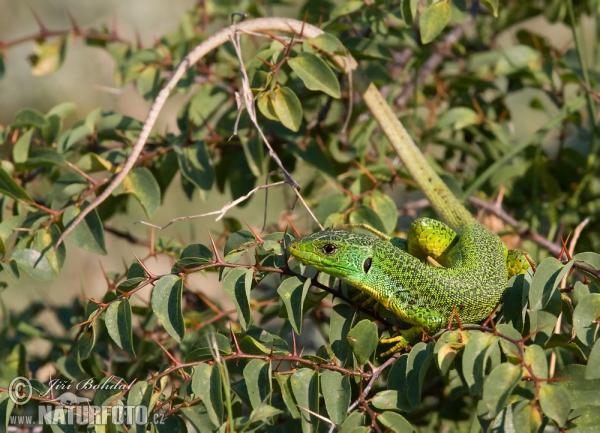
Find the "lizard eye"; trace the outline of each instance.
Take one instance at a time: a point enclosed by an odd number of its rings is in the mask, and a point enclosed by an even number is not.
[[[326,244],[322,249],[323,253],[327,255],[329,255],[334,254],[337,249],[338,248],[334,245],[330,244]]]
[[[372,263],[372,257],[371,259],[370,257],[366,259],[363,264],[363,268],[365,273],[368,273],[371,267]]]

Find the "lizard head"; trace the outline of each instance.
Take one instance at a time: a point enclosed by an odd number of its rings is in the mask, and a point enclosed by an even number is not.
[[[330,275],[351,283],[361,280],[371,267],[376,239],[372,236],[353,233],[348,231],[328,229],[314,234],[297,239],[289,245],[290,254],[302,263],[313,267]]]

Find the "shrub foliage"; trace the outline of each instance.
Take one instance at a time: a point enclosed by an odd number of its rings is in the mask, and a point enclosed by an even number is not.
[[[60,335],[32,322],[48,307],[34,301],[22,314],[5,310],[0,355],[0,425],[10,425],[10,415],[36,413],[37,405],[51,400],[48,383],[36,379],[40,370],[52,366],[55,377],[78,382],[94,379],[110,386],[120,380],[132,385],[126,390],[105,388],[94,393],[93,405],[143,405],[150,411],[149,424],[108,424],[93,426],[44,425],[45,431],[195,431],[342,432],[395,431],[500,432],[591,431],[600,424],[600,347],[597,336],[600,313],[600,255],[589,252],[600,248],[600,221],[594,217],[600,207],[597,113],[600,33],[582,34],[581,22],[598,8],[593,0],[512,1],[500,8],[496,0],[482,2],[354,1],[339,3],[309,0],[299,8],[282,9],[326,30],[323,35],[307,38],[302,32],[239,32],[186,70],[170,92],[191,95],[177,113],[178,132],[151,132],[131,171],[124,164],[143,128],[143,121],[99,108],[73,123],[74,104],[66,101],[45,113],[24,107],[8,125],[0,126],[3,159],[0,170],[0,268],[5,279],[1,288],[18,285],[23,273],[44,282],[60,274],[68,250],[108,254],[106,236],[120,236],[147,247],[148,257],[132,257],[126,272],[106,272],[107,290],[102,299],[75,298],[69,308],[54,309],[64,329]],[[403,324],[389,312],[355,300],[356,290],[324,274],[318,275],[287,257],[286,245],[299,234],[294,227],[267,220],[266,230],[248,227],[225,213],[254,199],[259,189],[288,188],[297,199],[280,207],[306,234],[320,225],[367,224],[387,234],[400,235],[415,212],[432,213],[421,199],[400,202],[397,192],[416,188],[354,85],[355,77],[332,59],[354,56],[371,81],[379,87],[431,164],[458,196],[481,209],[481,219],[518,246],[522,241],[538,263],[537,270],[510,279],[503,303],[483,325],[454,322],[446,331],[428,336],[405,353],[380,357],[387,348],[377,342]],[[34,38],[33,75],[49,74],[61,66],[71,38],[106,51],[113,58],[116,86],[134,85],[146,101],[154,102],[170,74],[191,50],[211,36],[205,24],[228,26],[234,11],[265,17],[271,6],[247,1],[233,7],[229,2],[202,2],[182,17],[180,26],[148,48],[123,40],[116,32],[74,29],[50,32],[43,27]],[[178,188],[223,222],[222,230],[204,244],[183,244],[152,227],[147,239],[138,239],[105,223],[137,200],[150,221],[168,190]],[[217,272],[222,290],[235,306],[235,311],[224,311],[216,300],[197,295],[188,274]],[[529,24],[532,18],[572,30],[572,44],[560,47]],[[16,375],[32,378],[34,398],[26,405],[14,405],[7,386]],[[75,227],[73,221],[121,170],[128,174],[115,191]],[[156,255],[169,257],[173,264],[170,273],[154,275],[143,262]],[[532,133],[515,135],[514,124],[524,115],[543,119]],[[220,210],[212,208],[208,196],[228,193],[233,201]],[[28,349],[42,338],[51,348],[43,354],[30,355]],[[0,56],[0,77],[12,63]],[[66,415],[74,408],[60,404],[55,411]],[[67,227],[73,227],[64,244],[58,240]],[[550,241],[575,233],[560,246]],[[585,42],[595,49],[586,58]]]

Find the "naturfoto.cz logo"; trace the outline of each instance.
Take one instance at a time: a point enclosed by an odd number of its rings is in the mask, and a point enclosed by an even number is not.
[[[142,405],[133,406],[125,405],[118,401],[110,405],[97,406],[92,404],[92,400],[67,391],[56,398],[49,398],[41,400],[38,406],[37,424],[74,425],[105,425],[110,422],[114,425],[146,425],[150,421],[155,424],[162,424],[164,414],[160,413],[151,414],[153,419],[149,419],[148,408]],[[100,384],[94,383],[93,378],[76,383],[58,379],[50,381],[48,391],[39,397],[50,396],[52,391],[73,389],[82,390],[117,389],[130,389],[133,384],[126,384],[120,379],[112,377]],[[27,378],[20,376],[11,381],[8,391],[9,397],[16,406],[23,406],[31,400],[34,390],[31,383]],[[34,416],[20,416],[16,415],[8,417],[11,425],[35,425]]]

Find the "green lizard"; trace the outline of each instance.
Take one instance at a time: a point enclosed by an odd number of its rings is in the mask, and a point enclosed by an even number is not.
[[[465,323],[474,323],[485,319],[501,301],[509,276],[523,271],[530,265],[519,250],[508,251],[500,238],[475,220],[464,227],[459,237],[446,225],[439,221],[421,217],[412,224],[407,241],[387,237],[381,234],[377,237],[340,230],[326,230],[294,241],[289,247],[291,254],[303,263],[336,277],[354,286],[415,327],[403,332],[401,336],[382,340],[383,343],[398,343],[383,355],[400,350],[425,332],[432,335],[448,324],[453,312]],[[420,258],[433,257],[441,266],[437,267],[426,264]]]
[[[477,322],[486,318],[500,303],[510,274],[522,273],[530,266],[526,257],[518,250],[509,251],[498,236],[478,222],[453,194],[429,164],[381,95],[358,67],[354,72],[358,82],[357,89],[417,184],[430,201],[438,214],[448,225],[433,219],[418,219],[412,224],[407,240],[392,239],[382,234],[376,237],[339,230],[327,230],[295,240],[289,247],[291,255],[303,263],[340,279],[357,288],[414,326],[397,337],[380,340],[384,343],[397,342],[386,354],[401,350],[424,333],[432,334],[447,326],[454,312],[462,322]],[[431,266],[421,261],[429,255],[442,266]]]

